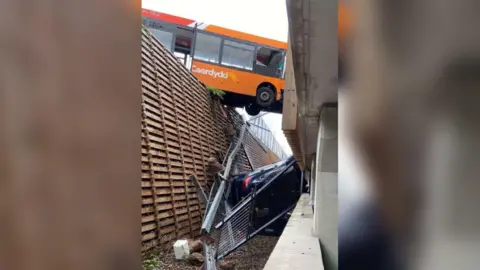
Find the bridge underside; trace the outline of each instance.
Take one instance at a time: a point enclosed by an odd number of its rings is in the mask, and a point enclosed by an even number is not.
[[[291,95],[290,100],[285,100],[285,104],[296,98],[296,112],[290,108],[284,109],[284,125],[289,141],[299,142],[299,149],[293,149],[296,156],[302,156],[307,168],[311,162],[316,151],[317,138],[319,126],[319,117],[321,107],[329,103],[337,103],[338,50],[337,45],[337,1],[321,1],[301,0],[299,1],[287,1],[287,9],[289,24],[289,48],[287,64],[286,89],[295,91],[296,95]],[[289,73],[294,74],[289,79]],[[292,129],[298,131],[292,133]],[[286,116],[286,109],[289,116]]]

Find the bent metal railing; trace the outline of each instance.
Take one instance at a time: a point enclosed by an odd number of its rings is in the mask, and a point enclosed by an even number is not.
[[[204,269],[212,270],[216,270],[216,252],[218,240],[215,236],[215,229],[212,230],[213,224],[215,224],[231,213],[231,208],[226,199],[230,190],[230,185],[229,178],[232,167],[237,159],[237,154],[242,146],[244,136],[247,129],[247,123],[245,123],[242,128],[240,135],[233,139],[227,153],[226,159],[223,162],[224,169],[222,173],[215,176],[216,180],[209,193],[208,198],[194,175],[190,177],[196,187],[198,195],[201,199],[206,201],[206,211],[203,218],[201,231],[205,261],[204,265]],[[229,237],[233,239],[233,232],[229,222],[227,222],[225,227]]]
[[[281,170],[267,176],[264,183],[261,187],[254,185],[252,192],[232,209],[231,213],[215,225],[215,230],[217,242],[216,253],[216,259],[220,260],[231,253],[278,220],[285,217],[295,206],[300,194],[300,185],[291,179],[280,176],[293,168],[294,159],[290,159]],[[275,201],[272,205],[272,198],[278,198],[278,194],[281,194],[282,202]]]
[[[223,258],[235,250],[279,219],[286,216],[288,212],[292,211],[300,194],[300,188],[298,184],[284,183],[286,181],[275,181],[284,173],[292,169],[295,162],[293,157],[289,158],[283,168],[273,174],[268,175],[261,187],[254,186],[253,191],[233,208],[229,203],[228,198],[231,186],[231,171],[237,159],[238,153],[242,146],[249,123],[247,122],[242,127],[240,134],[232,140],[226,159],[223,161],[224,171],[216,175],[216,180],[214,185],[209,193],[208,197],[194,176],[190,177],[196,187],[200,199],[206,203],[206,211],[204,215],[201,230],[201,237],[204,247],[204,256],[205,258],[204,269],[209,270],[216,270],[216,261]],[[282,192],[282,200],[286,203],[274,204],[282,206],[274,209],[270,209],[269,203],[274,190],[278,192]],[[269,212],[273,210],[274,216],[268,214],[268,218],[262,217],[261,211],[267,208]],[[289,200],[284,198],[289,194],[293,194]]]

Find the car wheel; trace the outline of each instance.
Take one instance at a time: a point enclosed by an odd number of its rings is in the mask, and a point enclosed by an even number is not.
[[[260,108],[254,104],[251,104],[251,103],[245,107],[246,112],[251,116],[255,116],[259,114],[260,112]]]
[[[272,89],[268,87],[262,87],[257,90],[256,101],[257,105],[263,108],[266,108],[270,106],[274,103],[275,99],[275,91]]]

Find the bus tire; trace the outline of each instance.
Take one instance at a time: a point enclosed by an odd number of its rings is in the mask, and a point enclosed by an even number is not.
[[[269,87],[260,87],[257,91],[256,97],[256,101],[257,105],[263,108],[266,108],[270,106],[274,103],[275,99],[275,91]]]
[[[261,110],[260,109],[259,107],[254,104],[251,103],[246,106],[245,107],[245,111],[251,116],[255,116],[259,114]]]

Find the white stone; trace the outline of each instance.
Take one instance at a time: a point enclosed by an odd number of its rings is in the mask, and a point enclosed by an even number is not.
[[[178,260],[183,260],[187,258],[190,254],[188,242],[187,240],[177,240],[174,244],[173,248],[174,250],[175,258]]]

